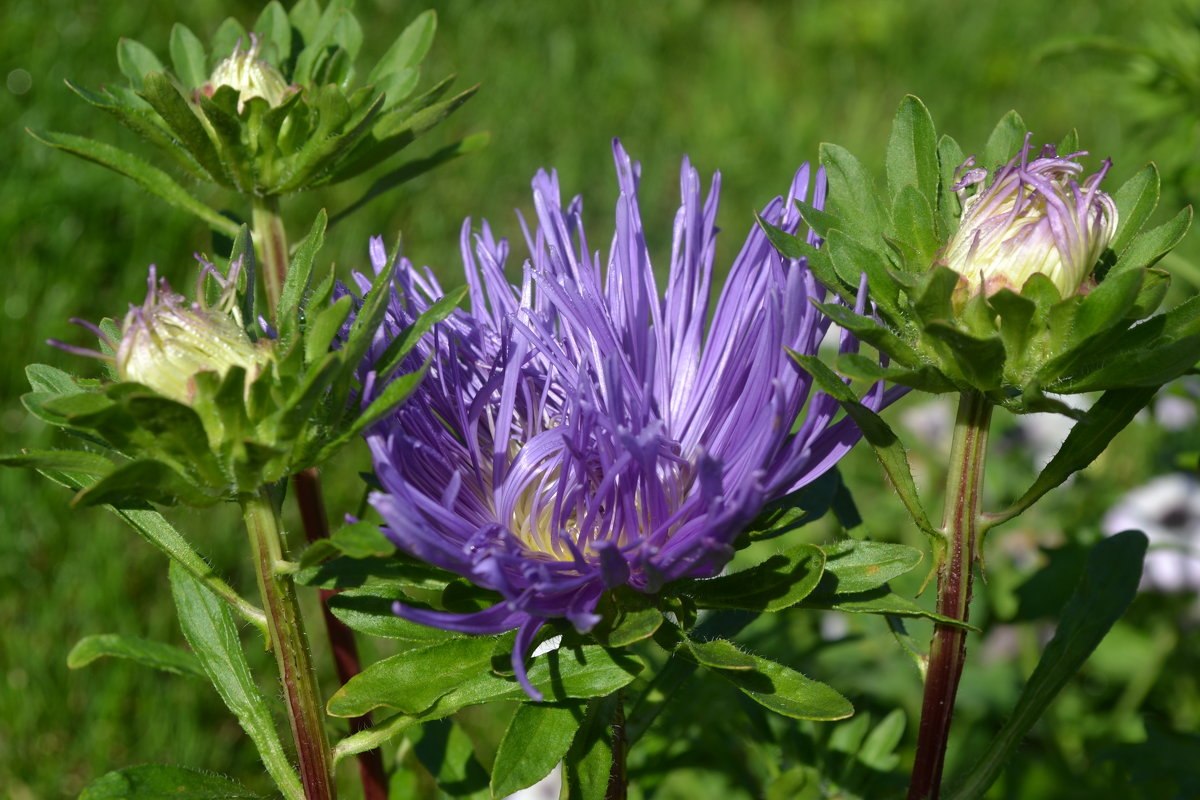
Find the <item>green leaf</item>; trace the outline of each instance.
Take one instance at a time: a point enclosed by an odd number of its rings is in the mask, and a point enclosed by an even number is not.
[[[1022,692],[1013,713],[966,778],[963,786],[953,793],[952,800],[973,800],[982,796],[998,776],[1005,762],[1062,689],[1078,671],[1132,602],[1137,589],[1148,542],[1145,535],[1136,531],[1126,531],[1100,541],[1090,550],[1083,576],[1064,610],[1054,636]]]
[[[319,540],[307,549],[300,559],[300,567],[307,567],[333,556],[344,555],[351,558],[363,558],[388,556],[395,552],[396,547],[380,530],[376,524],[365,521],[359,521],[345,526],[335,531],[331,537]],[[331,555],[324,555],[319,558],[308,554],[318,545],[326,545]]]
[[[1157,391],[1157,387],[1135,387],[1107,391],[1072,429],[1058,451],[1029,488],[1011,508],[997,516],[995,524],[1013,518],[1028,508],[1042,496],[1062,483],[1074,473],[1085,468],[1106,449],[1111,440],[1148,404]]]
[[[1110,278],[1114,274],[1127,269],[1152,266],[1177,245],[1190,228],[1193,213],[1190,206],[1184,208],[1174,217],[1166,223],[1137,235],[1122,253],[1109,272]]]
[[[726,650],[724,657],[728,659],[739,659],[737,668],[721,667],[713,671],[732,683],[748,696],[771,711],[794,719],[828,721],[846,718],[853,714],[854,708],[847,699],[827,685],[813,680],[783,665],[751,654],[741,653],[736,657]],[[744,660],[752,661],[752,666],[739,666]]]
[[[30,451],[8,456],[0,456],[0,465],[41,470],[45,469],[102,476],[112,472],[115,466],[110,459],[92,452],[76,450],[51,450],[49,451]]]
[[[353,630],[375,636],[429,644],[459,637],[459,635],[398,617],[391,609],[398,598],[397,590],[381,589],[352,589],[333,595],[327,602],[330,611],[340,620]]]
[[[563,782],[564,794],[569,800],[605,800],[613,761],[611,722],[621,700],[616,695],[596,699],[588,703],[586,712],[564,760]]]
[[[815,589],[821,578],[825,555],[821,548],[810,544],[800,544],[772,556],[757,565],[742,571],[709,579],[682,582],[680,590],[692,599],[702,608],[730,608],[761,612],[782,610],[796,604]]]
[[[839,491],[842,487],[842,476],[836,468],[823,473],[820,477],[801,488],[765,506],[762,512],[746,527],[744,534],[748,541],[766,540],[788,533],[822,517],[834,504]]]
[[[303,300],[304,293],[309,289],[315,255],[323,245],[325,232],[328,222],[326,213],[323,208],[316,216],[308,234],[299,242],[291,259],[285,277],[276,314],[280,337],[279,352],[289,352],[303,320],[302,313],[307,312],[307,305]]]
[[[133,39],[121,38],[118,43],[117,52],[117,59],[120,70],[129,80],[134,90],[140,90],[145,75],[151,72],[162,72],[164,68],[161,62],[151,49]]]
[[[500,743],[492,769],[490,786],[493,797],[502,798],[533,785],[546,776],[565,755],[581,724],[583,713],[577,704],[566,705],[525,703],[517,707]]]
[[[385,98],[383,109],[385,112],[395,107],[412,95],[420,80],[420,68],[409,68],[390,75],[378,81],[375,85],[378,90],[384,94]]]
[[[825,167],[829,183],[830,202],[834,204],[838,215],[846,220],[845,225],[851,229],[864,232],[860,239],[869,246],[882,246],[882,241],[876,239],[885,229],[886,214],[879,200],[879,196],[869,172],[851,153],[838,145],[823,142],[820,146],[820,163]]]
[[[947,322],[933,321],[926,326],[925,333],[945,345],[954,357],[955,364],[972,386],[986,392],[999,389],[1002,383],[1004,359],[1004,345],[999,335],[981,337],[972,335],[961,330],[955,325]]]
[[[937,195],[939,177],[936,136],[933,122],[928,110],[919,98],[908,94],[903,100],[895,116],[887,148],[886,166],[890,196],[898,198],[902,190],[910,186],[926,199],[927,206]]]
[[[182,568],[172,563],[170,573],[171,587],[183,633],[206,673],[228,708],[232,711],[255,744],[271,777],[288,800],[303,800],[304,791],[279,738],[267,701],[255,682],[246,661],[233,619],[226,605]]]
[[[194,111],[194,105],[187,100],[169,77],[161,73],[150,73],[146,77],[142,95],[168,125],[180,143],[207,173],[214,182],[225,182],[225,173],[217,149],[200,119]]]
[[[37,392],[43,392],[55,394],[75,394],[81,390],[81,386],[72,375],[60,369],[45,364],[30,364],[25,369],[25,373],[32,389]]]
[[[254,793],[237,783],[217,775],[185,767],[154,765],[141,765],[108,773],[85,788],[78,800],[163,800],[167,798],[183,798],[191,800],[264,800],[263,796]]]
[[[378,178],[364,194],[350,205],[338,212],[331,220],[331,224],[336,223],[379,196],[441,165],[461,156],[480,150],[490,141],[490,133],[479,133],[467,137],[457,142],[440,149],[429,156],[410,161]],[[335,169],[330,182],[334,183],[346,180],[376,165],[362,162],[354,170],[340,166]]]
[[[44,143],[102,165],[128,177],[169,204],[188,212],[204,221],[215,231],[231,238],[237,234],[237,225],[195,198],[163,171],[138,158],[110,145],[75,135],[51,132],[35,132],[30,130],[30,134]]]
[[[977,162],[977,166],[987,169],[992,174],[997,167],[1009,162],[1019,151],[1023,145],[1028,129],[1020,115],[1014,110],[1004,115],[990,134],[981,157]]]
[[[184,86],[193,89],[203,86],[207,81],[209,76],[206,51],[202,42],[189,28],[180,23],[174,23],[170,36],[169,49],[175,74]]]
[[[883,419],[857,400],[852,390],[823,362],[813,356],[792,352],[793,359],[812,376],[816,385],[823,391],[833,397],[856,423],[871,446],[910,515],[922,530],[934,536],[938,535],[929,521],[921,504],[903,444]]]
[[[235,48],[240,42],[242,47],[248,48],[250,43],[246,31],[239,21],[233,17],[227,17],[218,27],[211,40],[212,46],[211,54],[214,64],[232,55]]]
[[[890,265],[884,255],[870,249],[854,238],[840,230],[832,230],[827,238],[827,246],[836,274],[846,285],[856,291],[860,284],[861,274],[866,272],[871,299],[889,320],[903,319],[898,307],[899,287],[888,272]]]
[[[177,674],[204,677],[205,673],[194,654],[172,645],[147,639],[116,634],[88,635],[78,642],[67,655],[67,666],[72,669],[79,669],[102,657],[115,657],[128,659],[149,667]]]
[[[1113,197],[1119,213],[1117,231],[1109,246],[1119,256],[1133,240],[1157,207],[1160,189],[1160,180],[1158,171],[1154,163],[1149,163],[1117,190]]]
[[[915,548],[899,544],[854,540],[844,540],[820,546],[825,553],[825,577],[817,591],[823,594],[843,594],[858,593],[877,589],[893,579],[914,569],[923,560],[923,553]]]
[[[286,12],[278,0],[273,0],[262,9],[252,29],[264,40],[264,51],[268,51],[273,48],[273,63],[277,66],[285,65],[291,56],[291,37],[292,28]]]
[[[885,586],[875,590],[853,594],[838,594],[828,595],[818,589],[801,603],[802,607],[809,608],[840,611],[848,613],[869,614],[891,617],[920,618],[978,633],[979,629],[961,621],[926,610],[911,600],[891,592]]]
[[[333,304],[323,309],[317,314],[305,336],[305,359],[308,364],[325,358],[329,353],[331,344],[350,314],[353,303],[353,297],[347,294],[342,296]]]
[[[196,507],[208,507],[224,499],[223,494],[204,490],[160,460],[142,459],[118,467],[77,494],[71,503],[86,506],[109,504],[120,506],[134,504],[141,500],[164,504],[180,502]]]
[[[608,648],[621,648],[650,637],[658,630],[664,620],[660,610],[652,605],[645,595],[622,588],[603,596],[596,610],[602,617],[590,633],[596,641]]]
[[[415,67],[421,63],[431,46],[437,26],[437,18],[435,10],[426,10],[420,14],[411,22],[370,72],[367,79],[367,84],[377,84],[384,78]]]
[[[526,695],[515,679],[491,671],[494,652],[511,648],[512,636],[499,640],[481,637],[460,638],[405,652],[370,665],[335,693],[326,706],[332,716],[355,717],[379,707],[388,707],[425,720],[441,718],[465,706],[498,700],[526,699]],[[529,680],[552,701],[607,695],[628,684],[642,668],[639,660],[596,646],[585,646],[574,649],[561,648],[534,659],[528,671]]]
[[[964,163],[965,157],[960,146],[953,138],[943,135],[938,142],[938,155],[940,175],[940,185],[936,203],[936,219],[938,223],[938,238],[943,241],[947,241],[957,229],[960,212],[960,202],[956,193],[953,189],[958,168]]]
[[[754,670],[758,664],[755,657],[741,650],[733,643],[728,640],[719,638],[707,641],[685,640],[684,645],[695,660],[701,665],[711,669],[726,670]]]
[[[927,270],[945,242],[938,236],[932,208],[927,198],[910,185],[902,188],[896,197],[892,213],[895,236],[915,253],[915,259],[910,257],[909,272],[917,272]]]

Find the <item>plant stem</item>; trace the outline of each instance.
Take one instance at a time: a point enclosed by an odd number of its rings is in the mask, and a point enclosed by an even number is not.
[[[262,263],[261,269],[271,318],[275,319],[276,309],[289,265],[289,249],[286,230],[279,212],[278,197],[253,198],[253,238],[260,248]],[[293,487],[306,538],[310,542],[329,537],[330,533],[318,471],[314,466],[293,476]],[[353,632],[330,612],[327,602],[333,591],[321,590],[320,595],[324,622],[340,680],[343,684],[362,671]],[[387,795],[387,781],[380,751],[374,750],[361,753],[357,756],[365,800],[385,800]],[[371,728],[372,722],[370,714],[350,720],[351,733]]]
[[[979,521],[983,471],[988,433],[993,406],[981,392],[969,391],[961,395],[956,419],[948,473],[942,534],[944,538],[939,555],[936,612],[964,623],[968,620],[973,563],[977,553],[976,533]],[[966,654],[966,630],[955,626],[936,624],[930,651],[918,738],[917,752],[907,798],[911,800],[938,800],[956,693]]]
[[[293,476],[293,486],[304,529],[309,543],[329,536],[328,519],[323,502],[318,471],[314,466]],[[320,589],[320,596],[323,616],[340,682],[344,684],[361,671],[360,660],[353,632],[332,614],[328,606],[328,599],[335,594],[334,590]],[[381,753],[377,748],[356,754],[365,800],[387,800],[387,780]],[[348,720],[352,735],[369,729],[373,723],[369,713]]]
[[[605,795],[605,800],[626,800],[628,781],[626,765],[626,756],[628,748],[626,737],[626,722],[624,708],[624,690],[618,690],[615,707],[613,713],[611,739],[612,753],[612,764],[607,789]]]
[[[287,236],[279,211],[279,197],[254,197],[252,215],[254,241],[259,246],[262,263],[261,271],[271,319],[277,307],[288,268],[289,260]]]
[[[307,800],[334,800],[336,793],[332,770],[333,764],[324,726],[324,716],[296,594],[291,578],[276,572],[276,565],[285,559],[277,507],[264,486],[256,493],[242,496],[241,503],[254,557],[257,578],[264,608],[267,614],[270,646],[274,650],[297,753],[300,776]]]

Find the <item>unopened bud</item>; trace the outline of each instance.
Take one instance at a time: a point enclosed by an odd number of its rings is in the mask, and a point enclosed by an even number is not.
[[[279,106],[294,89],[287,82],[280,71],[273,65],[258,56],[261,43],[255,34],[250,34],[251,46],[246,50],[242,51],[240,39],[231,55],[219,63],[214,69],[208,83],[202,89],[209,97],[222,86],[230,86],[239,92],[237,111],[240,115],[249,100],[256,97],[265,99],[271,107]]]

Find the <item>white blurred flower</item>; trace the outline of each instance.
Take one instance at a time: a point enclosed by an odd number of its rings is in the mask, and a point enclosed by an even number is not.
[[[1145,532],[1150,542],[1140,589],[1167,592],[1200,591],[1200,481],[1191,475],[1176,473],[1158,477],[1126,494],[1104,517],[1103,529],[1109,536],[1124,530],[1135,529]]]

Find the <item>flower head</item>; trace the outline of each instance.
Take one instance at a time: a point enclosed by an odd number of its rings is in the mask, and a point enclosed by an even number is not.
[[[547,618],[565,617],[583,632],[597,623],[596,605],[604,592],[623,585],[652,594],[674,579],[713,577],[733,555],[733,541],[765,504],[809,483],[834,465],[860,435],[848,420],[834,421],[838,404],[825,394],[810,392],[811,381],[786,352],[815,353],[830,324],[809,300],[825,296],[802,260],[782,259],[759,228],[752,228],[710,315],[719,175],[705,199],[698,174],[685,159],[681,172],[682,206],[677,214],[665,293],[659,294],[638,206],[639,167],[614,143],[619,189],[615,233],[606,263],[589,250],[582,224],[582,199],[562,205],[556,173],[539,172],[532,183],[537,227],[522,225],[529,254],[516,287],[504,275],[510,246],[486,225],[472,238],[469,219],[461,234],[471,310],[456,312],[410,356],[416,363],[431,358],[430,372],[412,398],[368,435],[382,491],[371,497],[399,548],[502,594],[505,600],[479,613],[460,615],[396,604],[397,614],[422,623],[463,632],[492,633],[518,628],[513,667],[529,695],[538,696],[525,676],[523,656]],[[401,262],[389,317],[375,349],[377,354],[442,293],[433,277]],[[787,199],[775,198],[763,212],[766,220],[793,232],[801,223],[792,200],[809,196],[808,165],[797,171]],[[822,206],[826,184],[819,170],[812,202]],[[385,259],[379,240],[371,248],[377,270]],[[879,386],[868,402],[883,401]],[[843,350],[857,346],[843,335]]]
[[[114,344],[99,327],[79,320],[74,321],[90,329],[116,353],[110,356],[52,341],[55,345],[74,352],[114,360],[118,380],[142,384],[165,396],[190,405],[196,390],[194,376],[202,371],[214,372],[222,377],[235,365],[245,369],[247,386],[263,372],[273,358],[270,340],[251,341],[245,330],[236,301],[236,288],[241,267],[240,260],[231,266],[228,276],[222,277],[209,262],[202,262],[204,266],[197,284],[197,296],[203,298],[204,277],[212,276],[223,289],[216,306],[210,307],[202,301],[190,302],[173,290],[165,278],[159,278],[153,265],[149,269],[147,296],[141,306],[131,306],[122,323],[120,342]]]
[[[975,168],[973,157],[961,166],[962,177],[954,187],[963,202],[960,225],[940,260],[966,278],[972,294],[982,291],[988,296],[1005,287],[1017,292],[1034,273],[1049,276],[1063,298],[1077,293],[1117,230],[1118,213],[1113,199],[1097,187],[1112,165],[1108,160],[1081,184],[1077,180],[1084,168],[1075,160],[1085,151],[1057,157],[1054,145],[1045,145],[1037,158],[1029,160],[1031,148],[1028,134],[1022,151],[1007,164],[995,171],[989,184],[967,197],[968,189],[987,180],[987,169]]]
[[[241,39],[237,43],[232,54],[217,64],[203,90],[209,97],[223,86],[230,86],[239,92],[237,110],[240,115],[246,103],[253,98],[263,98],[273,108],[281,105],[294,88],[290,86],[280,71],[269,62],[258,57],[261,43],[256,34],[250,34],[250,47],[246,50],[241,50]]]

